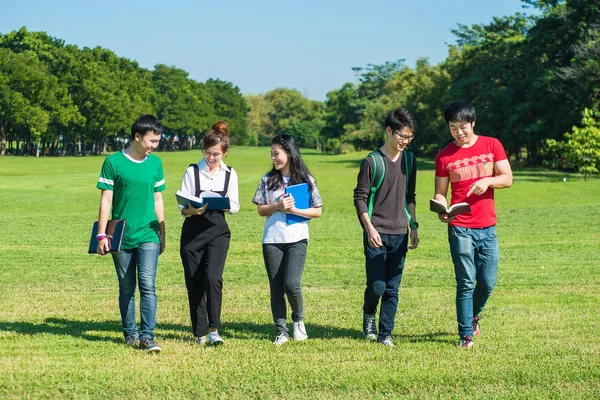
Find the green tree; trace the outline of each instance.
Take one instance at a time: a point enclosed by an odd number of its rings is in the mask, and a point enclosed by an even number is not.
[[[260,135],[264,136],[267,131],[271,132],[273,131],[271,119],[267,116],[267,104],[265,100],[265,96],[261,94],[255,95],[250,94],[245,98],[248,104],[249,110],[247,115],[249,135],[252,139],[248,141],[250,145],[258,145]]]
[[[581,127],[573,126],[571,133],[564,134],[564,141],[560,142],[553,139],[548,139],[548,145],[553,154],[557,155],[555,163],[550,163],[550,166],[568,168],[572,168],[585,175],[598,174],[600,170],[600,123],[598,123],[598,113],[586,108],[582,114]]]
[[[218,79],[209,79],[205,84],[206,89],[210,103],[214,105],[214,116],[207,125],[207,129],[215,122],[222,119],[226,121],[230,129],[231,138],[233,143],[243,145],[248,138],[248,119],[247,121],[248,106],[246,99],[241,93],[238,87],[229,82]]]
[[[356,87],[351,83],[346,83],[339,89],[328,92],[324,112],[324,127],[321,129],[322,151],[335,151],[343,141],[351,141],[350,136],[357,131],[363,114],[367,108],[368,100],[360,99]]]

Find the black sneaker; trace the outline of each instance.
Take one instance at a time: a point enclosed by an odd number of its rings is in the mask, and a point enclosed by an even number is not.
[[[373,341],[377,340],[377,330],[375,320],[375,314],[369,314],[363,313],[363,332],[367,340],[371,340]]]
[[[152,338],[145,338],[140,341],[140,349],[150,352],[154,352],[157,353],[161,351],[162,350],[160,346],[158,346]]]
[[[134,347],[137,345],[138,341],[138,337],[136,336],[129,336],[125,337],[125,342],[126,346],[130,347]]]

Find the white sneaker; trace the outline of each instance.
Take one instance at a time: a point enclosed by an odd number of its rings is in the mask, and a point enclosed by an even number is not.
[[[293,339],[296,341],[300,341],[308,339],[308,335],[307,335],[305,326],[303,321],[299,321],[297,322],[293,322]]]
[[[394,347],[394,344],[391,336],[387,335],[382,341],[379,341],[379,343],[385,346],[392,347]]]
[[[196,339],[195,343],[198,345],[205,345],[207,341],[207,337],[206,336],[202,336],[197,338]]]
[[[287,336],[283,333],[282,333],[278,335],[273,343],[274,344],[278,346],[282,345],[288,342],[289,340],[288,336]]]
[[[224,343],[224,341],[219,335],[218,331],[213,331],[211,332],[210,332],[208,337],[209,343],[212,346],[216,346],[220,345]]]

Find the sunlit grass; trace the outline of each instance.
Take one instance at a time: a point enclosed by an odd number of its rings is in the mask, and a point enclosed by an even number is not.
[[[362,398],[429,397],[522,398],[596,398],[600,396],[600,276],[598,272],[600,244],[600,181],[549,171],[517,170],[513,188],[496,192],[501,259],[498,285],[482,318],[482,335],[471,352],[458,351],[454,303],[454,281],[445,228],[427,208],[433,189],[432,160],[420,161],[417,195],[421,242],[419,249],[408,254],[394,333],[397,345],[393,350],[364,341],[361,334],[362,300],[365,279],[361,234],[351,200],[362,153],[334,156],[308,151],[302,153],[316,179],[324,201],[324,216],[311,222],[311,236],[303,282],[308,341],[275,348],[271,343],[275,333],[270,314],[268,286],[260,245],[264,219],[258,216],[251,200],[260,178],[270,167],[268,148],[233,148],[227,160],[239,172],[241,204],[240,214],[228,217],[233,236],[224,276],[224,300],[221,332],[227,343],[219,349],[194,347],[178,245],[181,222],[174,196],[187,165],[198,160],[200,152],[162,153],[167,182],[166,201],[167,250],[160,260],[157,283],[159,300],[157,338],[165,351],[155,357],[123,346],[117,302],[117,284],[111,259],[86,254],[91,226],[97,215],[99,192],[95,187],[103,157],[37,159],[13,157],[0,158],[0,398],[8,398]]]

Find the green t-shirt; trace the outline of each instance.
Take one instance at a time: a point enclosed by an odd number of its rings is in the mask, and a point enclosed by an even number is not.
[[[112,212],[112,219],[126,219],[126,226],[121,249],[133,249],[146,242],[154,242],[159,243],[158,229],[159,225],[154,209],[154,193],[164,191],[166,187],[161,159],[151,154],[142,161],[133,160],[122,152],[118,152],[107,157],[103,164],[96,188],[113,191]]]

